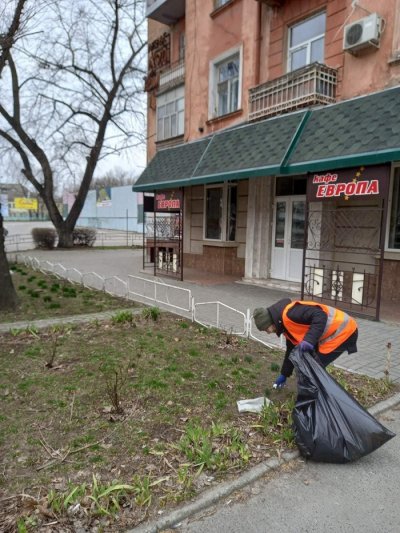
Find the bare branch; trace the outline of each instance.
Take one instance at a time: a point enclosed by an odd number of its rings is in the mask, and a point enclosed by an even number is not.
[[[18,0],[17,5],[15,9],[12,21],[8,30],[5,34],[0,34],[0,77],[3,70],[9,58],[12,47],[16,40],[21,25],[22,15],[27,0]]]

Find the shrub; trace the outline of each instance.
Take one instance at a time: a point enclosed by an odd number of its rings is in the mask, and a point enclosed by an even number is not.
[[[127,322],[132,323],[133,321],[133,315],[131,311],[120,311],[112,316],[111,318],[113,323],[117,324],[118,323],[122,323]]]
[[[74,246],[83,246],[92,247],[96,239],[96,230],[92,228],[75,228],[73,231],[73,242]]]
[[[149,307],[151,308],[147,308],[143,309],[142,313],[142,317],[145,319],[153,319],[151,320],[156,321],[158,320],[161,313],[161,310],[157,307]]]
[[[33,240],[35,244],[36,248],[53,249],[55,245],[57,236],[55,229],[51,228],[33,228],[31,232]]]

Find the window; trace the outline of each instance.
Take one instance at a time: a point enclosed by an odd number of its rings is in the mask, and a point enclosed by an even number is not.
[[[186,46],[185,41],[185,33],[181,33],[179,37],[179,60],[182,61],[185,59],[185,50]]]
[[[288,71],[292,71],[312,63],[317,62],[324,63],[324,42],[325,36],[326,14],[321,13],[306,20],[300,22],[289,28]]]
[[[173,90],[163,94],[157,97],[157,140],[159,141],[170,138],[175,137],[184,133],[184,85]]]
[[[205,191],[205,230],[204,234],[206,239],[229,241],[235,241],[236,237],[237,190],[236,184],[226,183],[224,185],[206,186]]]
[[[241,50],[223,56],[213,61],[211,65],[210,80],[211,78],[210,88],[211,92],[210,97],[210,118],[222,116],[240,109],[241,91]]]
[[[392,193],[392,202],[390,216],[389,234],[388,241],[388,248],[393,249],[400,250],[400,169],[399,167],[395,169],[394,174]]]

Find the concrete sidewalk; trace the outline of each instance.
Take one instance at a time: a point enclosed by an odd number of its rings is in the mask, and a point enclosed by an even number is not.
[[[373,377],[383,377],[388,355],[388,342],[391,346],[390,352],[391,358],[390,379],[400,383],[400,324],[362,319],[357,319],[359,330],[358,353],[350,355],[344,353],[337,361],[338,366]],[[267,307],[283,297],[298,298],[299,294],[290,290],[274,289],[234,282],[233,278],[227,282],[221,277],[215,276],[211,278],[197,278],[196,282],[181,281],[168,278],[160,278],[166,283],[190,289],[196,302],[218,301],[244,312],[262,306]],[[142,265],[142,251],[125,249],[119,250],[98,250],[94,249],[84,250],[74,250],[30,251],[23,254],[34,256],[41,260],[47,260],[55,263],[59,262],[65,267],[70,268],[74,267],[83,272],[95,272],[103,276],[117,276],[123,280],[130,274],[154,279],[150,270],[143,274]],[[275,336],[274,342],[278,342]]]

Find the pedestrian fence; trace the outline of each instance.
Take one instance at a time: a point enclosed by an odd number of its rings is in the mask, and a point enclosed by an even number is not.
[[[55,275],[59,279],[65,279],[74,284],[81,285],[87,288],[105,292],[111,295],[131,300],[147,303],[152,302],[202,325],[208,328],[213,327],[225,331],[230,334],[250,338],[261,343],[270,348],[283,349],[283,337],[272,339],[265,333],[257,330],[252,319],[250,309],[244,313],[219,301],[203,302],[197,302],[192,295],[192,290],[165,283],[161,281],[132,275],[128,275],[127,281],[116,276],[104,277],[94,272],[82,272],[75,268],[67,268],[60,263],[54,263],[27,255],[17,254],[11,258],[15,262],[24,264],[35,270]]]
[[[137,232],[118,230],[110,230],[102,231],[96,230],[96,239],[93,246],[96,247],[143,247],[143,234]],[[25,235],[8,235],[5,241],[5,251],[8,253],[17,253],[26,250],[30,250],[36,247],[31,235]]]
[[[130,275],[128,275],[128,292],[130,296],[140,296],[182,311],[191,312],[192,299],[191,292],[189,289],[179,287],[158,281],[141,277]]]

